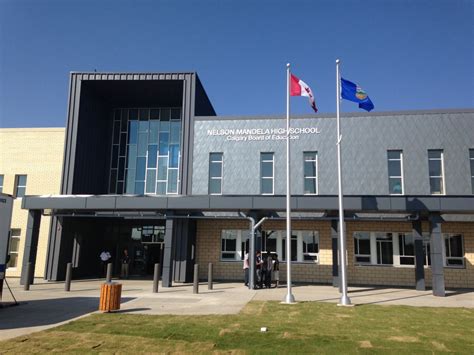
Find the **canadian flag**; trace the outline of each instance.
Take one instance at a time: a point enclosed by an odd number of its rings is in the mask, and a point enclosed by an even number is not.
[[[290,88],[290,95],[293,96],[305,96],[309,98],[309,101],[311,106],[316,113],[318,110],[316,106],[314,96],[310,87],[304,82],[292,74],[291,73]]]

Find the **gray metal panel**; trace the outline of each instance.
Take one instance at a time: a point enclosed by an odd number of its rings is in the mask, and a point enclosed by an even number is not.
[[[286,210],[286,197],[278,196],[255,196],[253,199],[253,209],[261,209],[282,210]],[[291,198],[291,207],[296,209],[296,198]]]
[[[337,197],[329,196],[316,196],[312,197],[306,196],[308,197],[297,197],[297,209],[308,210],[332,210],[330,209],[338,210],[338,201]]]
[[[93,196],[91,197],[87,197],[86,200],[86,208],[89,209],[115,209],[116,207],[116,197],[114,196]]]
[[[195,209],[199,210],[204,209],[209,209],[209,196],[194,196],[192,197],[168,197],[168,208],[171,209],[191,209],[189,210]]]
[[[474,146],[474,110],[454,110],[390,113],[380,113],[349,115],[342,119],[342,151],[344,195],[385,195],[389,194],[388,183],[388,173],[387,150],[403,150],[403,156],[405,195],[430,195],[427,149],[444,149],[446,191],[448,195],[472,195],[470,178],[468,150]],[[208,186],[209,152],[220,152],[224,153],[223,184],[223,195],[255,195],[260,193],[260,152],[275,152],[275,195],[285,194],[285,140],[241,141],[228,140],[226,135],[209,135],[210,130],[239,129],[267,129],[284,127],[285,121],[278,117],[244,117],[222,118],[218,116],[211,119],[195,119],[193,178],[193,194],[208,194]],[[292,140],[291,166],[292,178],[292,195],[303,195],[303,173],[302,152],[307,151],[318,151],[318,190],[320,195],[337,195],[337,174],[335,133],[335,119],[330,115],[326,117],[317,115],[310,118],[292,119],[291,126],[296,128],[309,127],[317,127],[321,134],[301,134],[298,139]]]
[[[242,196],[235,196],[231,197],[225,196],[210,196],[210,204],[209,206],[210,210],[216,209],[217,210],[242,210],[251,209],[252,207],[253,198],[249,196],[248,197]]]
[[[161,210],[167,208],[167,197],[149,196],[116,196],[116,209],[130,210],[157,209]]]
[[[474,210],[474,199],[469,200],[462,197],[445,197],[440,199],[440,209],[443,211],[449,211],[453,210],[460,211],[464,210],[466,211],[470,211]]]

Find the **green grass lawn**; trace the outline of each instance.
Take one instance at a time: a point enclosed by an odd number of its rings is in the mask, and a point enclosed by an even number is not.
[[[383,306],[367,305],[347,308],[328,303],[304,302],[293,305],[284,305],[277,302],[251,302],[237,315],[213,316],[160,316],[121,314],[95,314],[53,329],[0,342],[0,353],[51,352],[120,352],[124,353],[143,352],[151,353],[164,352],[215,352],[250,353],[254,352],[281,353],[395,353],[399,354],[448,352],[474,354],[474,310],[461,308],[420,308],[400,306]],[[266,333],[259,332],[262,326],[269,327]]]

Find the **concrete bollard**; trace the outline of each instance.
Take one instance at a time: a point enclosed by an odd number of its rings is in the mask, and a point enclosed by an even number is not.
[[[196,264],[194,266],[194,270],[193,287],[193,292],[194,294],[198,294],[199,292],[199,266],[200,265]]]
[[[154,268],[153,286],[153,293],[158,293],[159,283],[159,275],[160,265],[159,263],[155,263]]]
[[[113,264],[112,263],[108,263],[107,265],[106,282],[107,283],[111,283],[112,281],[112,268]]]
[[[65,291],[70,291],[72,275],[72,263],[67,263],[66,275],[65,286]]]
[[[213,264],[211,263],[209,263],[208,270],[208,290],[213,290]]]
[[[32,263],[30,262],[27,263],[26,278],[24,286],[24,290],[27,291],[30,289],[31,280],[32,276]]]

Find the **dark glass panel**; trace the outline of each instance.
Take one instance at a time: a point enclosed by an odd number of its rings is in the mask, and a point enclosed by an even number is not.
[[[125,163],[125,159],[126,158],[122,157],[118,159],[120,160],[119,161],[118,172],[117,180],[122,180],[124,179]]]
[[[181,120],[181,110],[176,108],[175,109],[171,109],[171,120]]]
[[[222,177],[222,163],[212,163],[211,161],[209,168],[209,173],[210,177]]]
[[[126,151],[127,139],[127,135],[126,133],[122,133],[121,135],[120,146],[119,155],[121,156],[125,156]]]
[[[262,162],[261,165],[261,177],[273,177],[273,163],[271,162]]]
[[[159,157],[158,160],[158,180],[166,180],[167,178],[167,170],[168,166],[167,161],[168,159],[165,157]]]
[[[222,161],[222,158],[223,154],[221,153],[210,153],[210,161],[213,162],[220,161],[218,162]]]
[[[401,176],[401,165],[400,161],[388,161],[388,172],[389,176]]]
[[[113,168],[117,168],[118,160],[119,146],[117,145],[113,145],[112,150],[112,156],[111,167]]]
[[[120,121],[115,121],[117,122],[114,122],[113,142],[113,144],[119,144],[120,130]]]
[[[116,192],[117,171],[117,169],[112,169],[111,172],[110,176],[109,193],[115,194]]]
[[[316,159],[316,153],[314,152],[304,152],[304,160],[307,161],[315,161]]]
[[[173,144],[168,148],[170,149],[169,154],[169,167],[173,168],[177,168],[179,163],[179,145]]]
[[[121,124],[121,131],[125,132],[127,131],[128,115],[128,110],[124,109],[123,111],[122,109]]]
[[[430,178],[430,190],[432,194],[441,194],[443,193],[442,186],[441,182],[442,182],[441,178]]]
[[[147,164],[148,168],[156,168],[157,164],[157,156],[158,146],[156,145],[149,145],[148,150],[148,160]]]
[[[449,237],[449,241],[451,254],[448,256],[457,257],[463,257],[463,252],[462,239],[461,235],[457,235]]]
[[[273,158],[273,153],[261,153],[261,161],[266,160],[271,160],[272,162]]]
[[[160,122],[156,120],[151,120],[150,122],[149,143],[158,143],[158,138]]]
[[[159,138],[159,154],[162,155],[166,155],[168,154],[169,146],[169,133],[161,132],[160,131]]]
[[[429,172],[430,176],[441,176],[442,168],[441,161],[439,160],[430,160],[429,163]]]
[[[440,159],[441,157],[441,152],[443,151],[439,150],[429,150],[428,152],[428,156],[429,158]]]
[[[166,193],[166,182],[157,182],[156,189],[156,194],[161,195],[165,195]]]
[[[118,181],[117,184],[117,194],[123,194],[123,189],[124,185],[123,181]]]
[[[138,144],[138,148],[137,155],[141,157],[147,156],[146,155],[148,143],[148,137],[147,133],[140,133],[139,135]]]
[[[159,120],[159,109],[151,109],[150,112],[150,119],[153,120]]]
[[[304,194],[315,194],[316,192],[316,180],[312,178],[305,178],[304,181]]]
[[[388,159],[400,159],[401,155],[401,151],[388,151]]]
[[[155,192],[156,182],[156,170],[154,169],[148,169],[147,172],[146,189],[146,193],[153,193]]]
[[[264,194],[272,194],[273,192],[273,180],[271,179],[262,179],[261,184],[261,193]]]
[[[161,109],[160,116],[161,121],[169,121],[170,119],[171,110],[169,109]]]
[[[212,194],[221,194],[221,179],[210,179],[209,182],[209,193]]]
[[[168,193],[177,193],[177,188],[178,170],[176,169],[169,169],[168,172]]]
[[[128,146],[127,159],[127,168],[131,169],[135,169],[136,165],[137,151],[137,146],[134,144]]]
[[[316,164],[315,162],[307,161],[304,164],[304,176],[307,177],[312,177],[316,176]]]
[[[139,194],[143,195],[144,194],[144,190],[145,184],[144,182],[136,182],[135,185],[135,194]]]
[[[389,181],[389,193],[392,194],[402,194],[402,191],[401,178],[390,178]]]
[[[146,161],[146,158],[144,157],[141,157],[137,158],[136,174],[135,176],[136,180],[140,181],[145,180]]]
[[[401,255],[408,256],[414,256],[414,239],[412,235],[400,235],[399,238],[399,248]]]
[[[173,143],[180,143],[181,121],[174,121],[176,122],[171,122],[170,129],[170,142]]]
[[[138,110],[136,109],[130,109],[129,112],[129,120],[138,120]]]
[[[137,143],[138,131],[138,122],[136,121],[130,121],[129,124],[129,130],[128,143],[131,144],[135,144]]]
[[[139,112],[139,120],[142,121],[147,121],[149,118],[149,110],[147,109],[140,109]]]
[[[413,265],[415,264],[415,260],[414,257],[412,257],[400,256],[400,264],[403,265]]]

